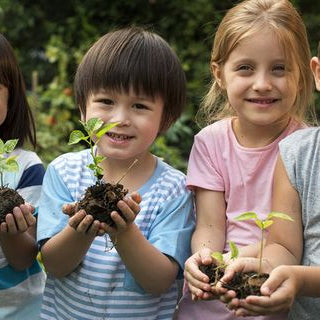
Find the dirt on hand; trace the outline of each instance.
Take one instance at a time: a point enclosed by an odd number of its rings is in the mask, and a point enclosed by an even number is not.
[[[21,197],[17,191],[7,187],[4,187],[0,188],[0,223],[5,222],[5,218],[8,213],[12,213],[14,208],[15,207],[19,207],[20,205],[25,203],[24,199]]]
[[[117,206],[117,203],[125,197],[128,192],[121,184],[114,184],[106,183],[98,181],[95,185],[88,187],[82,200],[81,200],[74,205],[72,210],[68,209],[66,213],[70,216],[72,216],[77,212],[82,209],[86,211],[86,213],[92,215],[94,219],[105,223],[110,226],[114,226],[115,224],[110,215],[112,211],[117,211],[121,216],[121,212]]]

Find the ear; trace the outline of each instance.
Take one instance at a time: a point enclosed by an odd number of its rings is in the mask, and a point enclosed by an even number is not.
[[[314,78],[316,87],[319,92],[320,90],[320,62],[319,58],[313,56],[310,62],[311,71],[312,71]]]
[[[213,75],[215,80],[221,89],[224,89],[223,82],[222,72],[223,73],[221,66],[214,62],[213,62],[211,64],[211,71]]]

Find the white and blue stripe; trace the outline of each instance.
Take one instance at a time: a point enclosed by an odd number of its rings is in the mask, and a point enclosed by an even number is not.
[[[69,275],[61,279],[56,279],[48,274],[41,314],[41,319],[74,319],[78,320],[87,319],[172,319],[177,299],[177,286],[175,282],[168,292],[159,296],[154,296],[145,292],[136,282],[124,265],[116,250],[105,251],[106,243],[104,237],[96,237],[81,264]],[[193,204],[191,193],[186,189],[184,175],[158,159],[157,167],[153,175],[145,185],[137,191],[142,195],[141,209],[135,221],[143,234],[150,242],[162,252],[176,260],[180,267],[180,274],[185,261],[190,254],[190,240],[192,231],[194,227]],[[50,238],[63,229],[68,221],[68,217],[61,212],[61,207],[64,203],[73,202],[79,200],[87,187],[95,183],[95,179],[91,172],[86,166],[91,161],[88,149],[77,153],[70,153],[59,157],[48,167],[43,186],[43,191],[39,207],[38,234],[38,240]]]

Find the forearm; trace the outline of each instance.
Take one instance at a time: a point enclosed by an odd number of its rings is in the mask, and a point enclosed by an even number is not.
[[[176,278],[178,271],[178,267],[177,263],[169,258],[152,245],[142,234],[136,225],[132,223],[125,232],[120,233],[117,238],[116,248],[123,262],[132,275],[142,288],[147,292],[156,295],[164,293],[169,289]]]
[[[58,278],[63,277],[74,271],[76,267],[80,264],[94,239],[94,236],[90,235],[77,233],[73,228],[68,225],[67,227],[46,242],[41,249],[41,253],[43,262],[47,272],[53,275]]]
[[[263,256],[263,258],[265,258],[269,261],[273,268],[274,268],[280,265],[296,265],[300,264],[300,258],[296,256],[283,246],[279,244],[275,243],[270,243],[272,244],[267,244],[264,249]]]
[[[209,226],[200,226],[198,225],[195,230],[192,236],[191,245],[192,254],[204,248],[208,248],[212,250],[212,252],[216,251],[221,252],[223,252],[225,245],[225,230],[224,228],[220,228]]]
[[[292,272],[296,281],[297,288],[296,293],[301,296],[307,296],[320,297],[320,267],[316,266],[287,266],[288,272]]]
[[[18,234],[12,235],[8,234],[4,234],[0,235],[0,239],[1,247],[6,258],[10,266],[17,270],[21,271],[31,266],[36,257],[37,253],[37,244],[34,237],[28,231]]]

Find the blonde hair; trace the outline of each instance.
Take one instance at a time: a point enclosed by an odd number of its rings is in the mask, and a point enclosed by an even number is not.
[[[309,66],[311,55],[305,26],[300,15],[290,2],[286,0],[245,0],[229,10],[222,20],[215,35],[211,56],[211,66],[213,62],[222,68],[231,52],[236,48],[240,41],[255,33],[260,31],[267,27],[276,34],[283,48],[286,59],[291,66],[296,65],[299,73],[299,81],[296,86],[301,90],[297,96],[292,109],[292,117],[301,122],[307,122],[307,111],[310,107],[312,121],[314,120],[313,87],[313,81]],[[197,118],[198,121],[208,124],[226,117],[235,116],[235,112],[227,99],[226,94],[220,87],[213,77],[210,89],[203,100]]]

